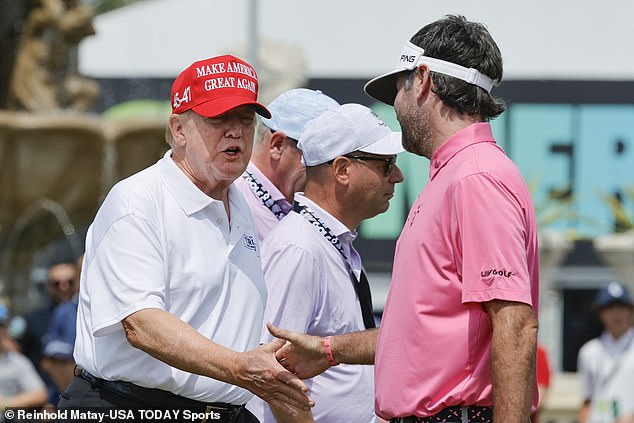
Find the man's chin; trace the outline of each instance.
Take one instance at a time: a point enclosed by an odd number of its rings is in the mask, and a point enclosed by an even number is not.
[[[420,146],[413,143],[405,142],[403,142],[403,147],[406,151],[419,156],[425,156],[425,152],[422,150]]]

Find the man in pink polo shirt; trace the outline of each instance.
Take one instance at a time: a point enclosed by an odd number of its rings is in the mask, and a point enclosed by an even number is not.
[[[396,246],[392,279],[379,334],[369,331],[331,337],[327,352],[339,363],[364,363],[374,350],[376,414],[393,422],[528,422],[531,409],[536,407],[535,356],[537,334],[538,276],[538,254],[535,215],[529,192],[519,170],[496,144],[488,121],[503,112],[504,104],[490,95],[490,90],[502,79],[502,61],[499,49],[484,26],[457,16],[448,16],[422,28],[408,42],[399,56],[396,69],[369,82],[364,88],[369,95],[394,107],[403,132],[403,144],[406,150],[431,160],[429,181],[412,207]],[[275,353],[285,366],[302,376],[322,370],[326,361],[321,339],[299,335],[271,327],[272,334],[291,340],[292,345]]]

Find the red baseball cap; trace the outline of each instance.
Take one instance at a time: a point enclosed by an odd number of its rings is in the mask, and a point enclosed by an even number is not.
[[[234,108],[244,105],[254,105],[257,113],[266,118],[270,118],[271,114],[265,106],[257,102],[258,86],[257,74],[251,65],[244,61],[231,55],[225,55],[202,60],[194,63],[178,75],[173,84],[171,92],[172,113],[179,114],[191,109],[200,115],[206,117],[216,117]]]

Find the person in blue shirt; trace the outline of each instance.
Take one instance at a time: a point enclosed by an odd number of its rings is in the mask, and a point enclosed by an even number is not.
[[[76,335],[76,326],[78,303],[79,281],[79,275],[81,271],[82,255],[77,261],[77,272],[75,292],[70,301],[64,302],[57,305],[53,311],[53,314],[46,333],[43,339],[42,358],[40,366],[47,374],[51,379],[59,392],[63,392],[73,379],[74,375],[73,371],[75,364],[73,353]]]

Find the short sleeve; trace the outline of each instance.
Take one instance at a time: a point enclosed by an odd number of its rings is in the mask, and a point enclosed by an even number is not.
[[[17,369],[15,369],[16,373],[20,375],[21,392],[31,392],[45,387],[45,385],[34,366],[26,357],[15,352],[15,362]]]
[[[50,357],[73,361],[73,352],[76,335],[76,328],[77,306],[74,302],[68,302],[58,305],[55,309],[44,340],[42,355],[46,357]]]
[[[87,266],[86,281],[82,281],[82,290],[85,286],[91,302],[90,315],[93,322],[94,336],[105,336],[120,329],[119,324],[124,318],[137,311],[148,308],[165,309],[166,295],[166,285],[161,243],[158,230],[150,225],[145,219],[131,215],[127,215],[111,224],[89,262],[83,264]]]
[[[457,184],[453,195],[451,212],[453,244],[456,248],[455,255],[458,259],[457,267],[462,277],[463,302],[485,302],[495,299],[525,303],[532,306],[531,281],[528,268],[527,247],[528,230],[525,210],[517,195],[498,178],[488,173],[478,173],[464,178]]]
[[[579,350],[577,362],[577,373],[579,377],[579,384],[581,397],[584,401],[592,398],[592,394],[594,390],[591,363],[591,344],[587,343]]]

